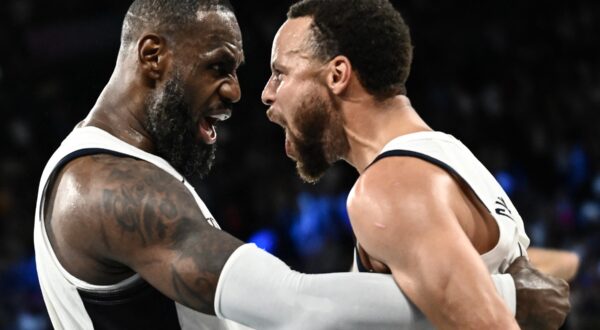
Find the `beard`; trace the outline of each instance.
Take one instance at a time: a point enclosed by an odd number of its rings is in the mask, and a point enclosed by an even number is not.
[[[215,158],[216,144],[196,143],[198,132],[198,126],[191,113],[191,108],[185,100],[182,80],[177,76],[167,82],[163,91],[155,94],[147,103],[147,121],[145,127],[155,142],[155,153],[164,159],[180,173],[185,177],[189,178],[197,176],[201,178],[208,174]]]
[[[343,126],[343,119],[339,111],[335,106],[332,100],[316,94],[302,102],[296,112],[294,120],[297,124],[300,136],[289,135],[290,140],[295,146],[298,154],[298,158],[296,164],[297,170],[300,176],[305,182],[314,183],[318,181],[332,164],[343,157],[349,151],[349,144]]]

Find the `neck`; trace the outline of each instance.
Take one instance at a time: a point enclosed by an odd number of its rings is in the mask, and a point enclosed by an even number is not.
[[[361,174],[380,152],[384,146],[394,138],[411,133],[432,130],[420,117],[412,107],[408,98],[404,96],[398,96],[382,101],[376,101],[370,98],[344,106],[345,131],[349,142],[350,148],[345,160],[355,168]]]
[[[122,66],[118,64],[111,78],[103,90],[91,111],[80,126],[93,126],[104,130],[116,137],[127,143],[145,151],[152,153],[154,149],[154,144],[144,125],[145,118],[145,99],[148,94],[145,86],[134,78],[134,74],[128,74],[118,69]]]

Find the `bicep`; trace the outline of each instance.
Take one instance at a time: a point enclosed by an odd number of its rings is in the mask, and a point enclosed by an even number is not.
[[[130,263],[135,271],[153,286],[170,298],[196,310],[213,315],[214,297],[219,277],[224,265],[229,257],[242,243],[224,232],[209,226],[199,230],[191,230],[185,233],[183,237],[179,236],[177,242],[153,245],[139,250],[139,255],[131,258]]]
[[[423,180],[419,173],[411,173],[398,183],[392,175],[373,176],[366,179],[380,179],[360,184],[349,205],[349,213],[358,240],[368,254],[387,265],[391,269],[394,279],[406,294],[427,316],[436,326],[442,324],[463,326],[477,324],[477,318],[483,319],[489,316],[491,320],[500,315],[493,311],[503,304],[497,294],[486,267],[465,233],[448,202],[445,198],[452,190],[447,188],[454,183],[450,177],[441,181],[432,181]],[[510,314],[507,309],[500,307],[505,316]],[[387,174],[392,173],[392,169],[387,169]]]
[[[106,254],[109,258],[125,265],[138,273],[153,286],[167,296],[191,308],[207,313],[214,313],[213,306],[214,294],[221,269],[233,251],[242,244],[239,240],[209,225],[190,192],[179,182],[169,175],[157,169],[148,168],[126,175],[121,174],[117,180],[108,180],[99,193],[103,223],[102,230],[104,244],[108,247]]]
[[[447,210],[435,210],[441,206],[434,204],[423,206],[411,207],[409,213],[399,209],[392,212],[381,212],[373,218],[364,213],[354,211],[352,216],[357,238],[360,243],[371,256],[387,265],[399,285],[417,305],[424,306],[436,302],[441,303],[449,293],[448,290],[457,290],[458,297],[471,291],[467,286],[470,279],[484,282],[482,286],[494,290],[487,270],[457,221]]]

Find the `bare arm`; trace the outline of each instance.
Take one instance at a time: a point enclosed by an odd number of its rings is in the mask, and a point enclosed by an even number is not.
[[[174,178],[146,162],[101,155],[74,161],[60,185],[61,193],[75,190],[70,201],[63,193],[61,199],[67,207],[55,209],[59,214],[54,219],[65,219],[63,211],[67,210],[71,216],[66,225],[60,221],[54,224],[61,228],[57,242],[67,242],[67,251],[80,251],[81,256],[70,260],[92,259],[97,262],[90,267],[70,265],[69,269],[75,275],[91,283],[115,283],[116,281],[98,275],[98,266],[110,264],[129,271],[119,276],[126,278],[135,271],[153,286],[172,299],[204,313],[212,313],[259,329],[352,328],[374,327],[382,329],[414,328],[415,324],[427,323],[402,294],[391,277],[378,274],[343,273],[322,275],[308,275],[295,272],[278,259],[251,245],[247,245],[208,224],[189,192]],[[72,203],[77,204],[77,212],[71,208]],[[365,297],[363,292],[371,292],[371,296]],[[105,268],[101,273],[113,273]]]
[[[220,276],[226,263],[244,271],[229,271],[231,279],[224,285],[225,297],[220,306],[229,310],[228,317],[239,322],[261,326],[272,324],[274,329],[289,326],[292,319],[301,325],[316,325],[325,321],[345,325],[376,325],[380,328],[414,327],[417,322],[423,322],[412,310],[400,291],[392,291],[387,280],[374,280],[364,274],[303,275],[293,272],[274,257],[265,255],[261,260],[270,263],[269,267],[261,267],[250,261],[258,256],[251,254],[243,258],[249,266],[230,260],[230,255],[242,245],[240,241],[208,225],[192,197],[182,184],[169,175],[147,163],[130,159],[120,159],[109,156],[98,156],[77,160],[55,190],[61,191],[61,202],[54,210],[52,226],[58,229],[55,249],[65,243],[66,251],[78,251],[102,265],[115,263],[138,273],[167,296],[192,308],[207,313],[212,313],[217,283],[227,281]],[[85,273],[97,267],[71,265],[67,267],[73,274],[92,283],[114,283],[101,278],[96,271]],[[335,304],[337,313],[333,316],[331,308],[320,308],[314,303],[317,298],[332,306],[329,302]],[[243,291],[242,297],[265,296],[261,304],[241,299],[236,288]],[[367,297],[355,289],[366,284],[371,295]],[[276,284],[294,294],[283,295],[283,290],[272,291]],[[277,265],[284,271],[275,277],[272,265]],[[286,312],[277,315],[267,311],[285,308]],[[291,299],[296,302],[293,307],[283,303]],[[302,279],[302,289],[292,279]],[[80,255],[66,260],[83,260]]]
[[[57,183],[60,195],[55,204],[52,225],[56,234],[56,250],[63,253],[78,253],[75,257],[68,255],[61,260],[74,275],[91,283],[116,283],[115,273],[123,278],[135,272],[168,297],[198,311],[214,314],[214,295],[221,270],[229,257],[243,242],[211,226],[200,210],[193,197],[183,184],[167,173],[144,161],[103,155],[80,158],[70,163],[67,171]],[[82,260],[77,263],[70,260]]]
[[[572,280],[576,274],[579,266],[579,257],[575,253],[567,251],[532,247],[530,247],[527,251],[528,256],[532,264],[542,272],[568,281]]]
[[[358,240],[369,254],[389,267],[395,280],[405,293],[438,329],[514,329],[518,327],[513,317],[496,292],[488,271],[454,215],[449,195],[456,184],[450,176],[438,168],[415,159],[390,158],[380,161],[361,176],[349,199],[349,214]]]
[[[102,215],[110,233],[109,238],[110,243],[114,248],[111,257],[135,270],[152,285],[171,298],[201,312],[215,314],[213,305],[216,286],[223,266],[233,251],[244,243],[210,225],[187,189],[173,177],[145,162],[141,162],[136,169],[126,169],[114,168],[107,177],[107,184],[102,191]]]

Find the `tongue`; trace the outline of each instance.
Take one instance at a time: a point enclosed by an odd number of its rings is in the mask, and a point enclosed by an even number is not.
[[[207,144],[211,144],[215,143],[217,138],[217,134],[214,125],[208,121],[208,120],[204,117],[200,119],[199,126],[199,137]]]

